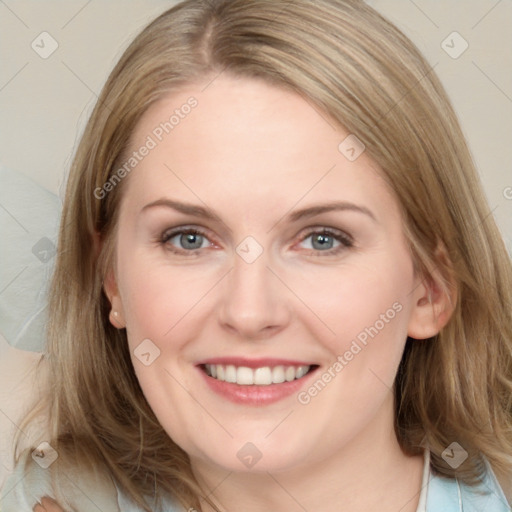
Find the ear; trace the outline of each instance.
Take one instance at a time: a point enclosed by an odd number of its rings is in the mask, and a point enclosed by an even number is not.
[[[408,336],[415,339],[426,339],[437,335],[450,319],[456,306],[457,296],[456,284],[451,271],[452,265],[444,245],[440,242],[434,254],[434,260],[438,265],[425,276],[418,276],[415,282],[415,288],[412,293],[413,297],[413,307],[409,321]],[[441,269],[445,270],[444,274]]]
[[[125,316],[123,307],[117,284],[117,280],[112,268],[110,268],[107,273],[104,280],[103,285],[104,290],[112,306],[109,315],[109,319],[111,324],[118,329],[126,328]]]
[[[109,319],[111,324],[118,329],[126,328],[125,316],[114,270],[111,266],[108,270],[103,282],[103,288],[111,305],[111,310],[109,314]],[[95,232],[93,237],[95,254],[98,256],[102,246],[102,241],[99,233]]]

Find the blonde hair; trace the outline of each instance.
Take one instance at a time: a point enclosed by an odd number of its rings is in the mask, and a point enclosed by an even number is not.
[[[258,78],[300,94],[363,142],[369,155],[379,164],[402,209],[405,231],[417,271],[430,280],[434,270],[444,278],[445,292],[457,291],[452,318],[436,337],[426,340],[408,340],[395,382],[396,434],[403,451],[411,456],[422,453],[422,442],[428,441],[433,471],[474,485],[482,476],[484,454],[498,475],[512,475],[512,325],[510,315],[512,303],[511,261],[487,204],[470,153],[446,93],[433,70],[408,38],[372,8],[358,0],[186,0],[159,16],[135,38],[109,76],[79,144],[69,177],[61,224],[57,260],[51,288],[47,355],[50,379],[47,405],[50,411],[51,436],[58,451],[60,467],[77,462],[104,467],[128,495],[147,511],[151,511],[144,499],[156,489],[178,499],[185,507],[197,507],[204,495],[192,473],[187,454],[167,436],[144,397],[132,367],[125,330],[117,330],[108,322],[110,304],[103,291],[103,279],[112,262],[120,201],[128,176],[100,201],[93,193],[111,178],[125,158],[135,126],[148,107],[163,96],[186,85],[222,74]],[[468,452],[468,459],[456,470],[446,464],[440,454],[454,440]],[[105,242],[98,256],[93,241],[97,231]],[[445,257],[436,250],[443,245]]]

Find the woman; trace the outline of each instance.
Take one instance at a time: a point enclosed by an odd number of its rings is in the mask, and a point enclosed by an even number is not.
[[[456,117],[435,74],[408,39],[374,10],[359,1],[189,1],[162,14],[133,41],[108,79],[77,150],[68,182],[51,296],[48,341],[50,435],[20,456],[14,489],[3,498],[8,510],[80,510],[89,500],[105,510],[330,510],[358,511],[509,510],[512,445],[510,412],[512,325],[510,315],[512,280],[510,260],[486,202]]]

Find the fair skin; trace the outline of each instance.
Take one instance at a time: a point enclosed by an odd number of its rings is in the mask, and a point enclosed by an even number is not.
[[[150,151],[126,180],[121,207],[115,264],[105,282],[105,290],[112,304],[111,323],[126,330],[135,371],[148,402],[169,436],[190,455],[194,473],[222,510],[274,511],[415,512],[418,504],[424,458],[405,456],[399,446],[393,429],[394,409],[392,386],[407,336],[422,340],[436,334],[449,320],[451,302],[440,293],[438,284],[415,274],[396,199],[380,176],[378,165],[365,153],[350,162],[337,148],[349,133],[329,120],[298,95],[254,79],[236,79],[223,74],[210,84],[190,85],[151,106],[137,125],[132,141],[132,150],[139,149],[153,129],[193,95],[199,105]],[[199,363],[228,356],[254,361],[262,358],[301,361],[315,370],[300,378],[296,391],[270,403],[240,403],[226,397],[207,384],[208,379]],[[377,334],[333,376],[333,363],[350,349],[356,337],[368,327],[377,326]],[[216,220],[183,213],[164,205],[143,207],[163,198],[212,209]],[[337,201],[349,202],[352,207],[293,220],[288,216],[299,209]],[[238,245],[250,235],[264,251],[250,264],[236,252]],[[160,350],[160,356],[146,367],[133,353],[146,338]],[[308,390],[331,369],[331,380],[306,404],[298,400],[299,393]],[[163,243],[162,234],[177,227],[202,229],[191,242],[175,233]],[[262,458],[248,468],[237,454],[249,442]],[[387,322],[376,323],[394,305],[397,310]]]

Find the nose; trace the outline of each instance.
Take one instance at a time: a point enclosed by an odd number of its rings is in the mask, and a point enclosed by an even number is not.
[[[255,340],[267,338],[283,330],[289,322],[291,317],[289,299],[290,293],[276,275],[274,270],[269,268],[265,251],[254,261],[249,263],[237,254],[235,254],[233,267],[224,280],[222,291],[223,293],[218,315],[222,328],[236,334],[238,338]]]

